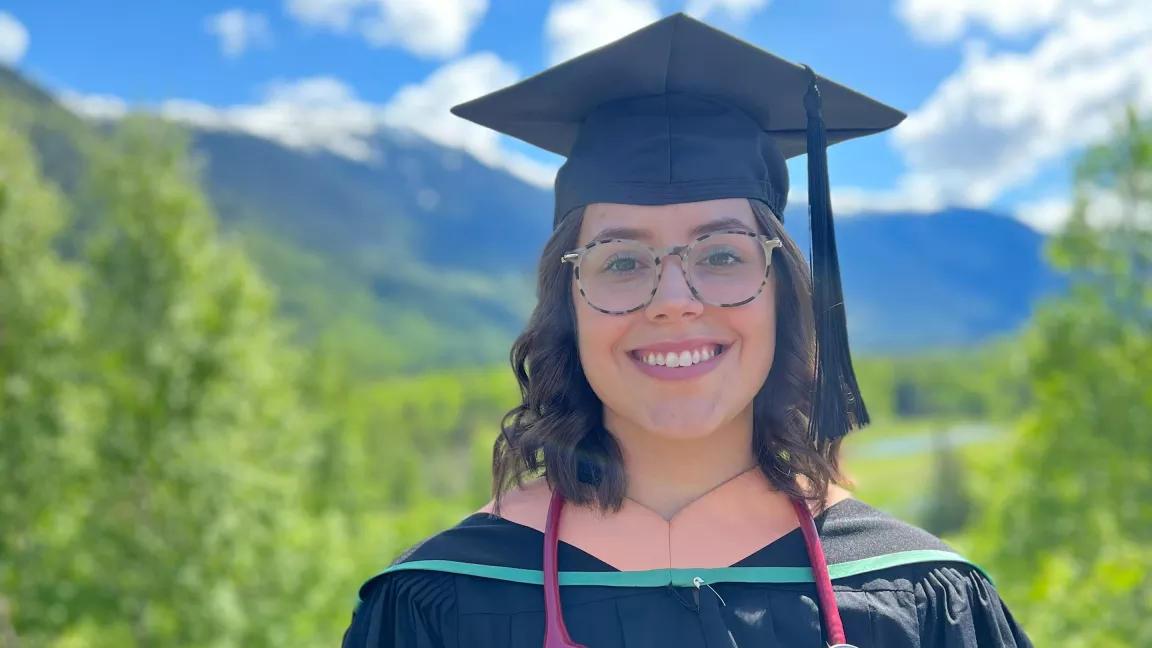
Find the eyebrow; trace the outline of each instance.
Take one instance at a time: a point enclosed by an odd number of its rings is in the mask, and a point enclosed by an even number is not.
[[[694,238],[712,232],[727,230],[735,230],[748,231],[748,224],[742,220],[732,217],[722,217],[696,226],[690,232],[690,237]],[[596,233],[590,240],[594,241],[615,238],[637,240],[649,240],[652,236],[651,231],[645,229],[626,227],[606,228]]]

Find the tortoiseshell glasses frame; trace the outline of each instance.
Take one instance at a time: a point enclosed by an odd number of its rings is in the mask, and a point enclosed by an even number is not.
[[[758,297],[766,285],[770,274],[773,251],[783,245],[780,239],[753,232],[741,230],[724,230],[704,234],[685,245],[675,245],[657,249],[639,241],[628,239],[611,238],[592,241],[580,248],[566,252],[561,256],[560,263],[571,263],[579,291],[590,307],[605,314],[622,315],[631,313],[647,307],[657,293],[664,267],[663,260],[669,256],[677,256],[685,266],[685,278],[694,297],[703,303],[721,307],[734,307],[746,304]],[[703,296],[694,283],[691,270],[687,265],[690,255],[702,242],[719,237],[733,235],[747,237],[758,242],[763,248],[763,269],[758,286],[748,296],[733,302],[718,302],[710,300]],[[648,253],[656,270],[653,274],[652,286],[647,296],[636,305],[624,310],[603,308],[594,303],[588,296],[581,273],[581,262],[589,251],[600,246],[614,243],[623,243]]]

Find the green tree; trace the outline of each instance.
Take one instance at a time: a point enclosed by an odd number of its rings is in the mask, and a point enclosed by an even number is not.
[[[934,483],[921,520],[921,526],[933,534],[940,536],[948,536],[962,531],[968,525],[972,510],[972,504],[968,488],[967,469],[959,452],[953,445],[947,429],[938,429],[932,433],[935,466],[933,471]]]
[[[895,403],[895,415],[899,418],[913,418],[919,413],[918,400],[918,393],[917,386],[911,381],[907,379],[901,379],[895,383],[893,402]]]
[[[1149,460],[1149,433],[1152,423],[1152,277],[1152,126],[1131,112],[1113,141],[1090,150],[1078,168],[1076,202],[1067,227],[1051,243],[1051,258],[1075,282],[1069,294],[1044,308],[1027,334],[1032,399],[1012,456],[986,487],[992,502],[987,520],[977,531],[983,561],[999,579],[1001,590],[1017,610],[1038,645],[1103,648],[1152,644],[1152,479]]]
[[[57,557],[73,536],[63,504],[75,485],[67,468],[82,459],[82,393],[74,379],[74,354],[80,343],[79,270],[54,253],[58,239],[69,223],[67,207],[60,194],[41,177],[37,157],[25,135],[26,127],[5,107],[0,110],[0,388],[0,646],[15,644],[17,627],[23,635],[49,632],[60,627],[62,607],[70,602],[69,589],[55,586],[52,577],[62,575]]]
[[[198,170],[182,133],[149,118],[131,118],[122,123],[107,147],[92,156],[89,200],[99,217],[84,250],[93,278],[86,293],[88,345],[83,355],[87,380],[99,389],[103,404],[93,437],[82,545],[74,550],[75,581],[83,588],[84,607],[74,610],[93,626],[85,638],[90,646],[282,646],[290,643],[294,617],[317,567],[304,558],[314,539],[299,506],[299,476],[309,459],[305,412],[298,406],[295,389],[298,360],[276,318],[273,294],[239,249],[228,244],[218,232],[216,218],[198,185]]]

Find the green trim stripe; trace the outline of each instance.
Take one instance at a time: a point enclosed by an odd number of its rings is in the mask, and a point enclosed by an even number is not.
[[[729,567],[725,568],[691,569],[681,568],[638,571],[578,572],[560,572],[559,581],[562,586],[658,587],[670,585],[680,587],[691,586],[694,578],[699,577],[710,583],[812,583],[814,579],[811,567]],[[893,553],[871,558],[830,565],[829,574],[832,581],[898,566],[931,562],[946,562],[966,564],[975,568],[988,578],[981,568],[956,553],[934,550],[918,550]],[[387,569],[376,576],[401,571],[422,570],[443,572],[529,584],[543,584],[543,571],[438,560],[425,560],[398,564]]]

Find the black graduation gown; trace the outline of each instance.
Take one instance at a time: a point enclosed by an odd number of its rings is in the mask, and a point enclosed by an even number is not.
[[[797,528],[732,567],[771,569],[701,570],[708,587],[697,588],[675,576],[672,583],[620,586],[623,572],[564,542],[559,543],[560,572],[581,572],[572,578],[613,584],[561,584],[563,615],[573,641],[589,648],[824,648],[827,643],[801,531]],[[344,636],[343,648],[542,648],[544,633],[544,604],[541,577],[543,533],[481,512],[418,545],[361,588],[359,605]],[[848,643],[861,648],[964,648],[1023,647],[1032,645],[985,575],[932,535],[899,521],[862,502],[850,499],[836,504],[815,519],[823,542]]]

